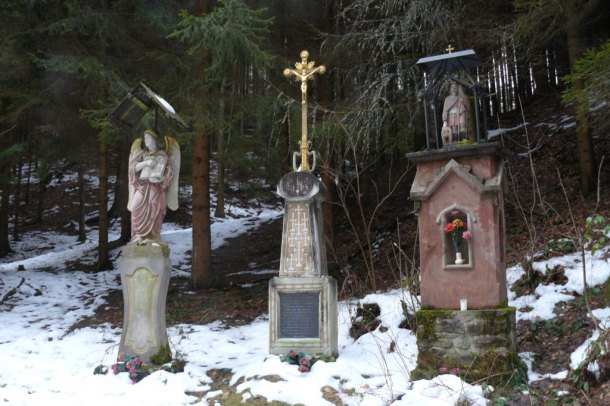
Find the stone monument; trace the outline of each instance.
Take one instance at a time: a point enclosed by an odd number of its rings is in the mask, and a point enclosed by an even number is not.
[[[170,357],[166,328],[165,308],[171,270],[171,265],[169,257],[170,249],[160,236],[162,224],[168,207],[175,211],[178,206],[178,178],[180,163],[180,150],[175,138],[165,136],[165,149],[158,149],[159,138],[153,130],[146,130],[143,136],[136,139],[132,145],[129,161],[129,196],[128,209],[130,210],[132,227],[131,240],[123,249],[119,265],[123,290],[124,306],[123,328],[119,351],[131,357],[140,357],[144,363],[148,363],[155,354],[166,354],[165,359]]]
[[[504,203],[503,191],[505,178],[501,144],[481,142],[477,144],[463,144],[447,143],[440,149],[407,154],[408,158],[418,166],[410,194],[418,213],[421,280],[421,310],[416,313],[418,356],[414,377],[436,375],[441,368],[451,369],[458,368],[465,379],[472,381],[494,377],[498,380],[510,378],[519,364],[516,344],[515,325],[515,308],[507,306]],[[453,136],[461,137],[460,120],[443,117]],[[450,57],[425,58],[448,64]],[[457,103],[458,93],[456,89],[453,99]]]
[[[270,322],[269,351],[273,354],[283,354],[293,350],[337,356],[338,351],[337,310],[337,288],[336,281],[327,275],[327,267],[322,216],[322,203],[325,198],[325,189],[323,184],[312,172],[316,165],[316,153],[309,150],[307,135],[307,81],[312,80],[315,73],[324,73],[325,66],[314,67],[315,63],[307,61],[308,55],[307,50],[300,53],[302,60],[295,64],[296,69],[286,69],[283,74],[288,77],[294,75],[296,80],[301,81],[302,101],[302,137],[300,143],[300,151],[293,156],[293,171],[282,178],[278,185],[278,194],[285,199],[282,241],[279,276],[272,279],[269,284],[269,302]],[[311,156],[313,165],[308,162]],[[300,165],[296,166],[299,157]]]

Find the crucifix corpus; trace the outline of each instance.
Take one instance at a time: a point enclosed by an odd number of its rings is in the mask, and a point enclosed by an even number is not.
[[[302,117],[302,137],[300,143],[300,153],[295,153],[293,157],[293,167],[295,171],[309,172],[315,170],[315,152],[309,152],[309,148],[307,134],[307,81],[313,80],[315,73],[323,74],[326,70],[325,66],[321,65],[314,68],[315,61],[307,61],[309,54],[305,49],[300,54],[301,62],[295,62],[295,69],[287,68],[283,71],[285,77],[295,76],[295,81],[301,81],[302,103],[301,101]],[[296,158],[298,155],[301,159],[301,165],[299,170],[296,166]],[[308,159],[310,153],[313,159],[313,164],[311,168]]]

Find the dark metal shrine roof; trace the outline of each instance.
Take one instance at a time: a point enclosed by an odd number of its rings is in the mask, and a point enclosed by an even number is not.
[[[421,58],[417,61],[417,65],[428,75],[433,76],[442,75],[456,71],[464,70],[467,71],[471,68],[481,66],[482,62],[480,59],[472,49]]]
[[[189,127],[168,102],[142,82],[134,87],[114,110],[110,115],[110,119],[114,124],[127,130],[129,130],[135,126],[150,109],[159,109],[170,119],[178,125],[185,128]]]

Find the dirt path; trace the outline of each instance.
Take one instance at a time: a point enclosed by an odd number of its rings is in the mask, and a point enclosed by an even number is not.
[[[265,223],[253,230],[228,240],[224,245],[213,251],[212,258],[214,273],[221,279],[222,285],[229,286],[265,281],[278,274],[279,268],[279,262],[281,250],[282,217]]]
[[[168,326],[181,323],[204,324],[220,319],[227,326],[246,324],[267,312],[268,300],[268,280],[278,274],[281,246],[282,217],[267,222],[249,232],[228,240],[212,253],[213,270],[220,283],[220,287],[192,292],[189,278],[171,277],[166,303],[167,313],[166,319]],[[106,298],[108,303],[97,310],[95,316],[77,322],[72,329],[109,322],[116,326],[121,326],[123,321],[123,298],[120,290],[110,292]]]

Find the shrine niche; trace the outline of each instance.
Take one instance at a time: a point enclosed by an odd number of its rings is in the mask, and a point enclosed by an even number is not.
[[[454,205],[442,211],[437,218],[437,224],[442,225],[443,241],[443,268],[455,268],[459,267],[466,268],[472,268],[472,241],[473,235],[471,230],[471,226],[475,219],[466,209]]]

